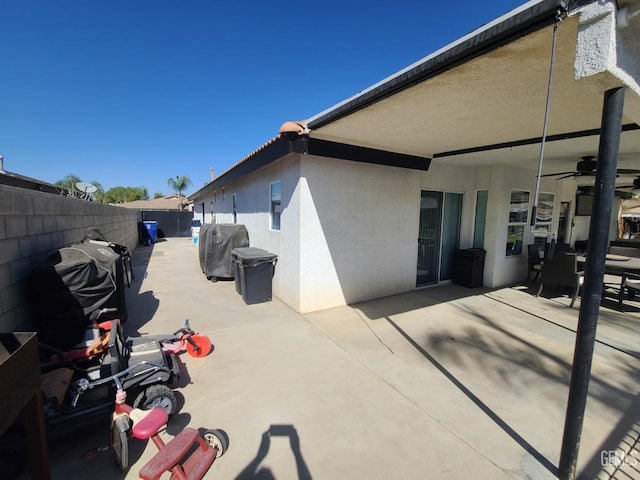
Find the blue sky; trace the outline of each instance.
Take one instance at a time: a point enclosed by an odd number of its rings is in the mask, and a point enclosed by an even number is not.
[[[277,134],[284,121],[307,119],[368,87],[525,2],[509,0],[438,2],[421,0],[316,2],[181,0],[7,0],[0,3],[0,56],[2,68],[0,95],[0,152],[5,158],[5,170],[53,183],[71,173],[86,181],[98,181],[107,189],[116,186],[146,187],[150,193],[173,193],[166,183],[169,177],[188,175],[194,184],[186,192],[192,193],[208,181],[211,166],[217,176]]]

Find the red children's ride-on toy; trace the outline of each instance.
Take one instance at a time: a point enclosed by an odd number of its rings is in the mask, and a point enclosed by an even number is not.
[[[114,451],[118,467],[123,470],[129,467],[128,442],[130,437],[145,440],[150,439],[158,449],[157,454],[138,472],[141,478],[147,480],[157,480],[166,472],[172,472],[172,478],[183,480],[201,480],[215,460],[226,451],[228,444],[225,434],[218,430],[206,430],[202,436],[193,428],[185,428],[167,444],[160,436],[160,431],[168,422],[168,414],[163,408],[156,408],[146,411],[132,407],[126,403],[127,395],[120,379],[134,371],[147,371],[152,373],[158,371],[162,366],[144,361],[117,374],[92,382],[85,379],[78,380],[74,385],[74,404],[84,392],[111,382],[116,385],[115,406],[112,417],[111,438],[111,447]]]

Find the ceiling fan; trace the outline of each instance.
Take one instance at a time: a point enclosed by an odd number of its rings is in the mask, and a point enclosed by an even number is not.
[[[556,173],[542,175],[542,177],[556,176],[561,175],[557,180],[573,177],[588,176],[596,176],[597,160],[595,156],[583,156],[581,160],[577,163],[575,171],[560,172]],[[618,175],[623,175],[640,174],[640,169],[617,169]]]

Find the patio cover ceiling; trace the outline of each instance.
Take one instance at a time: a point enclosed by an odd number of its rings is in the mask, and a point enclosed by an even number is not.
[[[308,120],[311,137],[422,156],[430,156],[445,163],[473,166],[501,163],[537,169],[544,118],[553,39],[553,20],[561,1],[542,1],[529,3],[357,95]],[[622,85],[622,80],[607,71],[576,80],[575,70],[581,15],[569,15],[558,24],[556,54],[543,174],[574,170],[582,156],[597,155],[602,114],[604,92]],[[620,145],[619,168],[640,168],[640,99],[637,91],[627,88],[623,124],[625,128]],[[629,28],[634,28],[636,55],[640,17]],[[619,177],[619,184],[628,184],[636,175]],[[593,182],[593,177],[577,177],[579,183]]]

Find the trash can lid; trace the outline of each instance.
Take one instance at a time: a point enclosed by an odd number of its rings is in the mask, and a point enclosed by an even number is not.
[[[231,255],[244,263],[250,262],[271,261],[278,256],[274,254],[262,249],[254,247],[240,247],[232,249]]]

